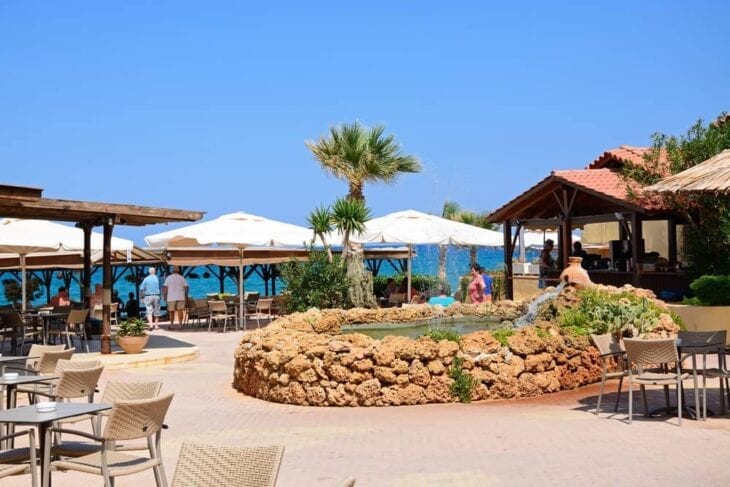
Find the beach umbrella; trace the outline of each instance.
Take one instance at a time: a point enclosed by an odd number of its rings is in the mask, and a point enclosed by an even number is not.
[[[161,248],[207,246],[213,245],[232,246],[239,250],[239,302],[240,318],[245,329],[245,316],[243,298],[244,287],[243,278],[243,263],[245,249],[249,247],[302,247],[312,239],[312,231],[306,228],[241,212],[223,215],[210,221],[195,224],[146,237],[145,240],[150,247]]]
[[[21,274],[22,300],[22,310],[25,311],[27,307],[26,284],[26,258],[30,255],[41,252],[54,252],[83,251],[84,245],[84,233],[81,229],[58,223],[43,220],[1,219],[0,224],[0,253],[13,254],[18,255]],[[112,238],[112,250],[131,250],[133,246],[133,241],[117,238]],[[91,250],[99,250],[103,248],[103,236],[98,233],[91,233]]]
[[[407,273],[408,285],[408,299],[411,299],[411,261],[412,245],[419,244],[498,247],[503,245],[503,233],[474,226],[413,210],[406,210],[389,214],[366,222],[365,231],[360,234],[351,236],[352,241],[362,243],[400,243],[408,245],[409,253]]]
[[[730,148],[711,158],[688,169],[668,177],[653,185],[645,188],[644,191],[648,192],[671,193],[699,193],[730,194]]]

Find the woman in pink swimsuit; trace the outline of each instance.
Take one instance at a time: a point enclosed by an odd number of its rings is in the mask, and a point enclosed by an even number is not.
[[[471,266],[471,272],[472,280],[468,287],[468,291],[472,304],[483,304],[487,302],[486,297],[484,292],[485,288],[485,284],[480,271],[480,266],[476,263]]]

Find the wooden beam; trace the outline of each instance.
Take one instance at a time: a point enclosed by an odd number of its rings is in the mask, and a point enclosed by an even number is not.
[[[514,294],[513,290],[512,261],[513,247],[512,249],[511,227],[512,221],[508,219],[503,222],[504,261],[505,287],[505,295],[506,299],[513,299]]]
[[[114,218],[110,218],[104,223],[103,230],[103,284],[102,307],[102,319],[101,354],[111,354],[111,325],[110,321],[111,317],[112,285],[111,252],[111,244],[114,222]]]

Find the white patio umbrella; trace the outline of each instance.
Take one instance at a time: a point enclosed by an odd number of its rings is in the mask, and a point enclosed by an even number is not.
[[[312,239],[312,231],[306,228],[241,212],[223,215],[211,221],[195,224],[158,234],[148,236],[144,239],[150,247],[164,248],[206,246],[212,245],[233,246],[239,250],[239,308],[240,318],[245,329],[245,316],[243,298],[244,289],[243,276],[243,268],[244,252],[247,247],[301,247]]]
[[[351,237],[352,241],[362,243],[400,243],[407,244],[409,249],[409,256],[407,269],[408,289],[408,299],[411,299],[411,260],[412,244],[424,244],[498,247],[503,245],[503,233],[470,225],[423,213],[413,210],[406,210],[389,214],[366,222],[366,230],[362,233]]]
[[[5,253],[17,254],[20,262],[22,295],[22,310],[25,311],[27,307],[26,284],[26,257],[31,254],[42,252],[84,251],[84,233],[81,229],[58,223],[42,220],[2,219],[0,223],[0,252]],[[133,249],[133,241],[112,237],[112,250],[124,251]],[[103,236],[98,233],[91,233],[91,250],[99,250],[103,248]]]

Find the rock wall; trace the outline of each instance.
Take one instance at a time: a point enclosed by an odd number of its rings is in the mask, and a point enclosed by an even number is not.
[[[480,331],[463,336],[460,344],[445,340],[437,342],[427,337],[415,339],[391,335],[378,341],[359,333],[339,334],[341,325],[365,323],[399,323],[440,316],[497,316],[506,321],[512,321],[523,312],[522,306],[505,300],[494,305],[457,305],[446,308],[426,306],[404,309],[311,310],[305,313],[297,313],[278,319],[265,328],[246,335],[235,353],[234,387],[245,394],[270,401],[292,404],[318,406],[384,406],[452,402],[456,400],[449,392],[452,382],[448,370],[455,356],[463,357],[463,368],[478,380],[472,395],[472,400],[489,400],[532,396],[574,388],[601,379],[597,352],[586,338],[563,334],[559,327],[546,322],[519,330],[501,343],[488,331]]]

